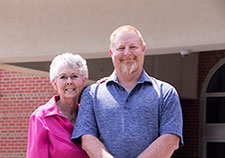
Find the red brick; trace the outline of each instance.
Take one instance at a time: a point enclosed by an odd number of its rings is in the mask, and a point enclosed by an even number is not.
[[[42,77],[31,75],[24,74],[8,70],[0,69],[0,89],[1,93],[0,100],[0,134],[1,132],[0,139],[0,154],[4,153],[9,155],[4,157],[10,157],[10,155],[18,155],[15,157],[26,158],[27,139],[27,135],[29,123],[29,117],[32,112],[39,106],[47,101],[55,93],[52,89],[52,85],[49,82],[49,77]],[[39,94],[43,94],[44,92],[48,97],[44,97]],[[40,83],[45,89],[44,91],[42,86],[40,88]]]

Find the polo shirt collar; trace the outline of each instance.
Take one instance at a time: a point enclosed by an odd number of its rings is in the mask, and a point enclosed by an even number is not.
[[[143,68],[142,73],[137,83],[141,83],[148,82],[152,84],[152,82],[151,77],[147,74],[145,70]]]
[[[146,73],[144,69],[143,68],[142,73],[137,83],[137,84],[140,83],[148,82],[152,84],[152,81],[150,76]],[[106,82],[107,85],[110,81],[111,82],[119,83],[116,75],[115,70],[109,77],[107,81]]]

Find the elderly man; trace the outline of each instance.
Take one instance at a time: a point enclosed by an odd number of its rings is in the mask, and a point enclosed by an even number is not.
[[[107,81],[100,84],[92,85],[85,90],[82,96],[80,109],[73,133],[72,140],[76,142],[81,140],[83,149],[87,152],[90,157],[101,158],[109,158],[113,157],[118,158],[169,158],[178,147],[183,144],[182,129],[182,113],[178,95],[175,89],[167,83],[158,80],[148,75],[143,68],[145,48],[145,43],[139,31],[135,28],[131,26],[122,26],[114,31],[110,38],[111,42],[110,49],[113,64],[115,69]]]

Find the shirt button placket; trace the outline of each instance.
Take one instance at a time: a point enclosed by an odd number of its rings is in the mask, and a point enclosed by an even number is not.
[[[124,102],[124,108],[125,110],[129,110],[130,109],[128,105],[128,98],[127,96]]]

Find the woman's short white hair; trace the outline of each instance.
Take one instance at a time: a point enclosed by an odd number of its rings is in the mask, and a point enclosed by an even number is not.
[[[86,60],[81,57],[81,56],[77,54],[76,55],[67,52],[59,55],[55,57],[54,58],[51,63],[50,68],[50,80],[51,84],[54,78],[55,79],[59,74],[59,70],[62,65],[67,65],[74,69],[75,70],[79,71],[81,76],[82,77],[87,79],[88,77],[88,70],[86,62]]]

